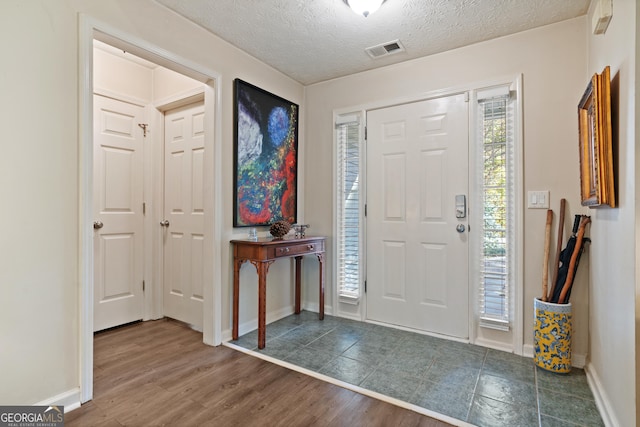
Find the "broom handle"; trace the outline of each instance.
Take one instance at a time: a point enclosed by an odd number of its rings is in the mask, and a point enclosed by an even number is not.
[[[555,255],[554,268],[553,278],[552,279],[550,292],[547,296],[545,301],[551,301],[555,288],[557,280],[559,269],[560,256],[562,248],[563,240],[563,234],[564,224],[566,205],[566,199],[562,198],[560,204],[560,211],[558,225],[557,242],[557,246]]]
[[[548,282],[548,269],[550,246],[550,239],[551,229],[553,217],[553,212],[550,208],[547,212],[547,215],[545,231],[545,236],[544,251],[543,264],[542,287],[542,300],[547,302]]]
[[[583,238],[585,231],[586,225],[591,222],[590,217],[585,216],[581,219],[579,228],[576,239],[576,243],[574,251],[571,257],[568,271],[566,280],[561,292],[560,296],[558,300],[558,304],[563,304],[567,294],[572,284],[575,272],[575,266],[582,244]]]

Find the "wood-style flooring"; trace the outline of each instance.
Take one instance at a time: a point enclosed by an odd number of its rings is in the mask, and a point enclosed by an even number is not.
[[[94,399],[65,415],[65,426],[196,426],[200,425],[223,426],[448,426],[448,424],[428,417],[360,394],[242,353],[223,346],[215,347],[202,344],[202,335],[175,321],[159,320],[130,325],[96,334],[94,340]]]

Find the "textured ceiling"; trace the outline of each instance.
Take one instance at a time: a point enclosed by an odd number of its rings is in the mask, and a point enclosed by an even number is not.
[[[587,14],[589,0],[387,0],[376,13],[365,18],[352,12],[342,0],[156,0],[174,11],[305,85],[441,52]],[[407,51],[372,60],[365,48],[388,42],[399,38]]]

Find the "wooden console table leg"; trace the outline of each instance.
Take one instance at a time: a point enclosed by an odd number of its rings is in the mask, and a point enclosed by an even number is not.
[[[233,299],[233,309],[232,332],[232,336],[233,340],[237,340],[239,331],[238,332],[239,314],[239,272],[242,265],[246,260],[242,259],[235,259],[234,262],[234,266]]]
[[[258,349],[264,349],[266,342],[266,280],[269,267],[274,261],[261,262],[252,260],[251,262],[256,266],[258,277]]]
[[[324,319],[324,279],[325,265],[324,267],[325,253],[318,253],[317,256],[319,263],[319,319],[322,320]]]
[[[303,256],[296,256],[295,259],[295,314],[299,314],[301,311],[301,278],[302,260]]]
[[[258,305],[258,348],[261,349],[265,347],[266,339],[266,280],[265,263],[260,263],[258,283],[259,300]]]

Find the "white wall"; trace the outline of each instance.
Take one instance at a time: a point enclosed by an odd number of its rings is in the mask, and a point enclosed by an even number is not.
[[[94,92],[106,96],[124,97],[126,101],[136,102],[143,106],[152,102],[153,98],[153,69],[139,64],[123,56],[117,56],[100,48],[101,45],[98,41],[98,47],[94,48],[93,53],[94,67],[93,80]]]
[[[141,105],[153,104],[159,106],[163,105],[164,101],[174,101],[176,97],[186,94],[190,94],[197,90],[203,90],[203,83],[164,67],[145,60],[128,52],[124,53],[102,42],[95,41],[93,54],[94,68],[93,88],[95,92],[108,96],[112,95],[126,101],[137,102]]]
[[[166,68],[159,66],[153,70],[153,98],[156,105],[161,104],[163,100],[169,100],[174,99],[177,95],[189,93],[195,89],[203,87],[203,84],[186,76],[184,76]]]
[[[5,59],[0,70],[0,92],[5,100],[0,107],[0,116],[4,125],[3,152],[0,162],[0,189],[3,211],[0,223],[2,266],[0,273],[2,325],[0,329],[0,401],[4,404],[33,404],[79,387],[79,215],[78,26],[79,12],[220,74],[222,139],[222,203],[223,232],[222,239],[223,331],[230,329],[230,262],[227,242],[235,236],[245,236],[244,230],[233,231],[232,224],[233,79],[238,77],[299,104],[304,104],[304,91],[301,85],[150,0],[112,0],[107,2],[84,0],[5,0],[0,7],[0,44]],[[256,278],[246,265],[243,269],[243,300],[241,321],[248,322],[257,317]],[[292,306],[289,287],[285,285],[279,294],[271,292],[268,309],[275,310]],[[290,278],[290,270],[284,266],[270,270],[270,291]]]
[[[4,100],[0,107],[0,116],[5,129],[2,143],[4,154],[0,159],[0,191],[3,206],[0,224],[2,266],[0,274],[2,325],[0,329],[0,378],[0,400],[3,404],[34,403],[78,386],[78,249],[77,139],[77,70],[76,16],[71,12],[51,14],[37,2],[3,2],[0,17],[0,45],[4,56],[0,91]]]
[[[551,207],[558,213],[560,198],[568,200],[564,237],[569,236],[574,214],[590,212],[580,206],[577,136],[577,104],[584,90],[587,79],[585,25],[587,20],[583,17],[537,29],[404,63],[309,86],[306,90],[307,153],[305,213],[314,232],[330,235],[332,231],[332,151],[333,137],[332,114],[334,110],[422,94],[454,87],[474,88],[474,84],[504,76],[509,81],[518,74],[523,74],[524,146],[524,192],[531,190],[551,190]],[[533,341],[533,298],[541,296],[542,260],[546,211],[524,209],[524,343],[530,347]],[[574,325],[573,352],[584,357],[588,344],[588,297],[587,286],[589,251],[586,251],[577,277],[571,299],[574,306]],[[488,338],[510,344],[511,334],[488,334],[482,331]],[[306,283],[315,277],[315,272],[309,270]],[[330,262],[327,276],[332,277]]]
[[[593,35],[590,26],[584,30],[588,43],[588,74],[600,73],[607,64],[611,67],[613,124],[614,145],[617,140],[617,179],[619,207],[615,209],[595,209],[588,211],[592,216],[591,234],[593,241],[591,252],[590,366],[589,371],[598,381],[614,425],[627,426],[637,425],[635,376],[636,370],[635,317],[637,309],[635,303],[637,274],[634,270],[637,254],[634,237],[638,230],[636,225],[638,188],[637,184],[636,161],[637,124],[634,118],[638,108],[636,70],[637,4],[635,0],[613,0],[613,17],[605,35]],[[591,9],[589,16],[589,24],[593,13]]]

